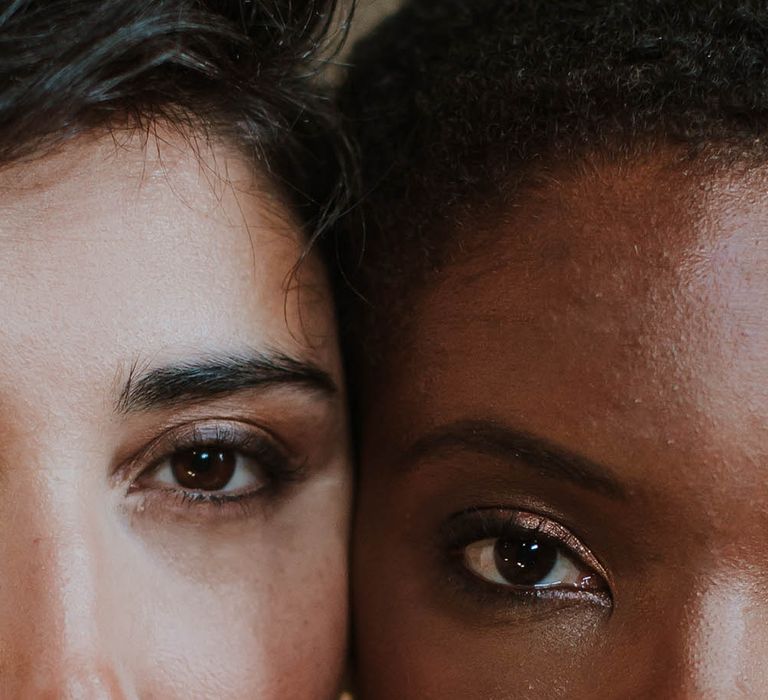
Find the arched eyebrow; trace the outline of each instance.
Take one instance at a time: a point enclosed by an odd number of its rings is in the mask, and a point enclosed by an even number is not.
[[[279,386],[292,387],[328,398],[336,394],[338,389],[330,374],[312,362],[277,352],[255,352],[242,354],[225,354],[209,356],[141,371],[137,362],[133,365],[116,402],[116,411],[122,414],[136,412],[163,409],[214,398],[246,390]]]
[[[407,449],[400,463],[407,470],[419,469],[421,465],[429,459],[450,453],[461,452],[472,454],[486,454],[512,463],[521,464],[548,478],[567,481],[576,485],[612,498],[624,500],[628,498],[628,492],[608,467],[553,443],[544,438],[492,421],[479,420],[458,421],[441,427],[418,439]]]

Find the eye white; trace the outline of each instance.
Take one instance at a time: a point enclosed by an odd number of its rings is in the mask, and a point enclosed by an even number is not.
[[[499,538],[490,538],[474,542],[464,548],[464,562],[466,567],[477,576],[491,583],[502,585],[515,585],[514,581],[507,580],[499,570],[496,562],[495,549]],[[583,584],[589,575],[580,566],[558,548],[554,564],[548,573],[531,587],[536,588],[549,588],[557,586],[574,587]]]

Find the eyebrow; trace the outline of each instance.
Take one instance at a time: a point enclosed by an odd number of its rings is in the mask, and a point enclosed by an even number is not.
[[[489,455],[510,462],[522,463],[545,477],[565,481],[614,499],[624,500],[628,498],[627,491],[612,474],[609,468],[540,437],[491,421],[473,420],[456,422],[439,428],[416,441],[406,452],[404,463],[406,470],[417,469],[420,462],[446,452],[464,452]]]
[[[282,353],[270,352],[216,355],[142,371],[137,362],[132,366],[116,403],[117,413],[127,413],[161,409],[218,397],[250,389],[279,387],[293,387],[329,398],[338,392],[337,386],[330,375],[312,362],[291,357]]]

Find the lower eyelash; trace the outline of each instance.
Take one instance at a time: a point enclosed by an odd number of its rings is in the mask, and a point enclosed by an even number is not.
[[[192,491],[176,488],[140,489],[134,494],[133,509],[139,512],[150,511],[163,518],[170,517],[193,523],[216,523],[247,518],[260,509],[272,503],[281,488],[270,485],[251,491],[233,494],[221,494]]]
[[[181,490],[175,491],[175,495],[180,505],[197,508],[208,506],[219,509],[229,507],[235,508],[239,509],[244,516],[249,514],[254,500],[265,493],[263,488],[253,491],[234,495],[187,491]]]
[[[220,494],[213,492],[198,492],[181,489],[166,489],[176,495],[181,503],[186,504],[209,503],[222,506],[227,504],[240,502],[257,494],[265,489],[257,489],[257,490],[240,494]]]
[[[525,589],[497,584],[481,580],[464,566],[460,557],[454,554],[451,565],[457,578],[453,581],[458,585],[481,600],[498,604],[499,599],[515,603],[532,604],[548,602],[575,603],[582,603],[586,602],[608,608],[613,605],[609,593],[597,593],[585,590],[572,590],[561,588],[533,588]]]
[[[470,595],[477,604],[493,608],[515,606],[533,606],[546,604],[559,603],[563,605],[588,603],[608,610],[612,609],[612,600],[608,594],[603,595],[588,591],[574,591],[562,589],[532,589],[524,590],[496,585],[481,580],[463,566],[459,557],[454,555],[449,565],[452,569],[448,579],[451,587],[463,595]]]

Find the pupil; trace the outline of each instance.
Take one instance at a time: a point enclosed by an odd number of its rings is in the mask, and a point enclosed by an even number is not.
[[[532,537],[528,538],[516,537],[514,538],[499,538],[496,543],[494,553],[495,563],[500,573],[510,584],[522,586],[533,586],[539,583],[553,570],[557,557],[557,547]]]
[[[192,490],[215,491],[223,489],[229,482],[234,474],[236,463],[236,456],[233,451],[212,447],[205,447],[179,452],[171,458],[171,465],[174,476],[181,486]]]

